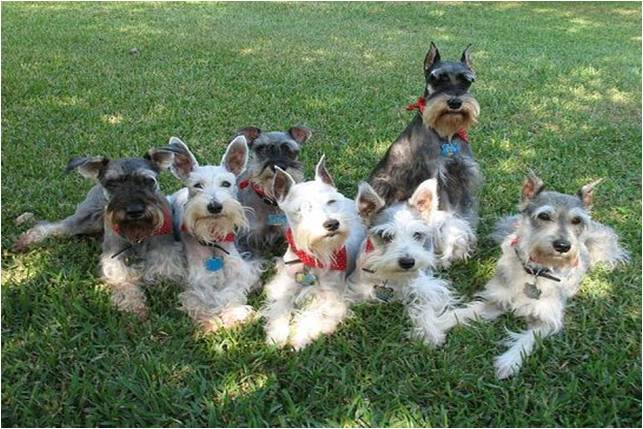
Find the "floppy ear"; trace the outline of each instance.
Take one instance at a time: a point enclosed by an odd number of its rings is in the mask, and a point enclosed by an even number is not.
[[[603,181],[602,178],[595,181],[585,185],[581,187],[577,194],[585,208],[589,208],[591,206],[593,199],[593,192],[595,187]]]
[[[472,69],[472,67],[470,51],[472,44],[469,44],[464,50],[461,57],[461,62],[467,66],[468,67]]]
[[[430,48],[425,57],[424,65],[424,69],[426,73],[435,63],[436,63],[440,61],[440,55],[438,49],[432,40],[431,43]]]
[[[170,162],[169,168],[174,176],[181,180],[187,179],[191,172],[198,167],[198,162],[185,143],[177,137],[171,137],[167,146],[157,151],[159,155],[170,153],[173,157]],[[152,155],[152,151],[150,151],[150,155]]]
[[[237,134],[241,134],[242,135],[246,138],[248,146],[251,147],[255,140],[259,137],[262,132],[262,130],[256,127],[245,127],[238,130],[237,129]]]
[[[532,199],[540,193],[544,188],[544,184],[542,180],[532,172],[529,173],[523,184],[521,195],[522,203],[526,203]]]
[[[65,173],[69,173],[74,170],[75,170],[84,177],[93,180],[97,180],[102,170],[106,167],[109,162],[108,158],[101,156],[94,157],[73,157],[68,163],[65,169]]]
[[[357,209],[360,216],[365,222],[369,226],[373,218],[384,206],[385,202],[367,182],[363,182],[359,184],[356,200]]]
[[[279,167],[275,165],[275,173],[273,178],[272,189],[272,194],[276,199],[278,201],[283,201],[288,194],[292,186],[295,185],[295,182],[291,175]]]
[[[437,211],[439,202],[437,188],[437,179],[433,178],[424,181],[418,186],[411,197],[408,201],[408,204],[419,212],[423,218],[428,219],[433,212]]]
[[[245,171],[248,159],[248,152],[249,152],[246,138],[242,135],[239,135],[230,142],[222,159],[221,164],[229,171],[238,176]]]
[[[335,188],[334,182],[325,165],[325,155],[322,156],[316,166],[315,173],[315,180],[320,181],[329,185]]]
[[[298,144],[302,145],[308,141],[312,135],[312,131],[309,128],[296,126],[297,127],[292,127],[287,131],[290,135]]]

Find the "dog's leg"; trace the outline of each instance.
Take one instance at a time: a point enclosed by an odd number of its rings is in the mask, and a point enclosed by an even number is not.
[[[411,283],[405,292],[405,301],[407,312],[412,323],[411,337],[420,339],[430,345],[440,346],[445,341],[447,329],[451,326],[448,310],[452,307],[456,300],[449,288],[448,281],[422,275]]]
[[[448,330],[457,325],[468,325],[471,320],[477,319],[481,319],[489,321],[494,320],[505,312],[497,305],[492,302],[478,300],[474,300],[463,307],[453,309],[446,312],[443,316],[441,321],[445,330]]]
[[[531,354],[536,343],[536,337],[544,338],[557,332],[556,328],[548,324],[531,324],[528,329],[519,333],[509,332],[509,338],[505,339],[505,344],[510,348],[504,353],[495,358],[494,363],[497,379],[503,379],[515,375],[520,369],[525,358]]]
[[[53,236],[58,237],[65,237],[86,234],[97,234],[103,231],[103,217],[105,200],[102,189],[98,184],[91,189],[83,202],[79,204],[74,214],[62,220],[54,222],[40,222],[29,230],[21,234],[13,245],[13,250],[17,252],[22,251],[31,246]]]
[[[348,306],[342,292],[338,290],[329,288],[322,290],[314,291],[315,296],[312,303],[295,315],[293,322],[293,335],[290,342],[295,350],[301,350],[321,335],[334,332],[339,324],[345,319],[348,313]]]
[[[262,312],[263,316],[267,319],[264,329],[266,333],[266,339],[267,343],[276,345],[282,347],[286,345],[289,337],[291,316],[293,309],[293,298],[301,286],[296,283],[288,274],[282,263],[278,268],[277,274],[270,282],[265,285],[267,300]]]
[[[147,307],[145,294],[139,285],[140,279],[140,274],[135,270],[128,268],[121,258],[112,258],[112,252],[101,255],[101,267],[103,278],[110,292],[112,303],[121,311],[132,313],[144,320],[147,316]]]

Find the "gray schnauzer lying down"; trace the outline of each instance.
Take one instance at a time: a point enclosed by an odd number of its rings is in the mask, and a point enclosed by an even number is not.
[[[476,317],[491,320],[508,311],[527,319],[528,329],[519,333],[511,333],[506,342],[510,349],[495,359],[496,374],[499,379],[515,375],[520,369],[524,359],[531,354],[536,343],[536,336],[544,337],[557,333],[563,326],[565,303],[578,292],[581,282],[588,270],[599,264],[613,267],[628,260],[628,253],[619,245],[617,235],[612,229],[591,219],[589,211],[596,182],[583,186],[577,195],[567,195],[551,191],[545,191],[543,181],[531,174],[523,184],[519,215],[503,219],[499,222],[495,237],[504,237],[501,245],[502,254],[498,262],[495,275],[478,295],[481,299],[451,313],[451,324],[466,323]]]
[[[23,234],[18,243],[23,248],[50,235],[68,236],[92,232],[97,233],[104,231],[100,263],[102,276],[111,294],[112,301],[120,310],[133,313],[144,319],[147,314],[146,299],[141,285],[152,284],[162,279],[178,281],[184,274],[184,261],[180,243],[174,240],[171,209],[164,195],[160,192],[157,177],[161,170],[169,168],[173,158],[172,154],[162,151],[150,150],[144,158],[131,158],[112,160],[102,156],[72,159],[67,166],[68,171],[77,170],[82,176],[98,182],[89,192],[86,198],[77,208],[73,215],[59,222],[40,224]]]
[[[282,254],[285,249],[284,235],[287,225],[287,218],[280,209],[272,192],[272,183],[276,167],[280,168],[290,174],[297,183],[303,180],[303,174],[302,165],[299,161],[299,154],[301,146],[309,140],[312,134],[310,129],[303,127],[292,127],[286,132],[277,131],[269,132],[263,132],[257,127],[247,127],[239,130],[239,134],[244,135],[248,141],[250,152],[248,166],[239,181],[239,200],[244,206],[249,208],[248,219],[248,228],[238,237],[238,244],[243,251],[249,251],[256,255],[267,255]]]
[[[179,295],[183,309],[204,332],[214,331],[223,326],[229,327],[248,320],[256,313],[247,303],[247,293],[259,283],[260,269],[259,264],[244,259],[235,246],[235,233],[248,225],[243,205],[237,200],[237,180],[244,170],[248,159],[248,147],[244,136],[236,136],[228,146],[220,165],[209,165],[201,166],[185,144],[174,136],[165,149],[174,154],[174,161],[171,167],[173,174],[183,182],[186,187],[173,194],[170,198],[174,213],[175,228],[179,230],[187,261],[187,275],[185,291]]]

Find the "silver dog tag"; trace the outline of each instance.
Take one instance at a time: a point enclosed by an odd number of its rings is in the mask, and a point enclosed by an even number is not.
[[[538,288],[536,283],[525,282],[524,292],[526,296],[532,299],[538,300],[540,297],[542,293],[542,291]]]

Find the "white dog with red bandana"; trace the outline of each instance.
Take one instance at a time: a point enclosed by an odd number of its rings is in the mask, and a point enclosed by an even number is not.
[[[357,212],[354,202],[337,191],[322,157],[316,167],[315,180],[298,183],[286,172],[277,168],[273,183],[273,194],[288,220],[289,229],[287,235],[289,246],[284,256],[277,264],[277,274],[265,287],[267,301],[263,313],[267,319],[265,327],[268,342],[281,347],[289,344],[296,350],[303,348],[321,335],[332,333],[348,314],[348,303],[346,297],[346,277],[354,268],[356,254],[365,235],[365,229]]]

